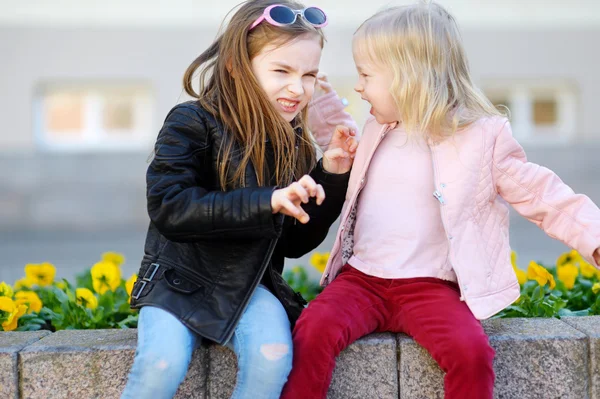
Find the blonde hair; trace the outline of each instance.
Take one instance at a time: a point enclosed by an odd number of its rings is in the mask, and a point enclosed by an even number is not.
[[[354,34],[354,50],[374,63],[391,68],[394,76],[390,91],[397,105],[404,129],[408,132],[419,132],[432,137],[448,136],[483,117],[502,115],[474,84],[471,78],[467,58],[463,47],[460,33],[455,20],[443,7],[436,3],[428,1],[421,1],[416,4],[392,8],[381,11],[365,21]]]
[[[291,124],[283,119],[269,101],[252,71],[251,61],[267,45],[283,46],[305,35],[313,35],[323,48],[324,38],[322,31],[305,22],[303,18],[298,18],[294,24],[283,26],[275,26],[265,21],[249,31],[249,26],[272,4],[283,4],[295,9],[305,8],[301,3],[290,0],[248,0],[236,11],[222,33],[211,46],[196,58],[186,70],[183,80],[184,88],[188,95],[197,98],[201,105],[223,123],[226,131],[218,154],[220,185],[224,191],[229,186],[244,186],[246,166],[251,163],[255,168],[259,185],[268,185],[267,172],[266,140],[270,140],[274,154],[274,168],[271,172],[279,186],[286,186],[292,176],[296,178],[308,173],[316,163],[316,154],[310,133],[306,126],[307,108],[301,111]],[[297,158],[289,155],[296,152],[296,127],[302,128]],[[238,169],[230,171],[230,158],[235,154],[240,160]],[[195,76],[199,70],[200,89],[196,91],[193,87]]]

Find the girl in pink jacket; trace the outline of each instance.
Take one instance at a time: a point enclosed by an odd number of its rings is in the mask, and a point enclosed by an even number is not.
[[[409,334],[432,355],[445,373],[445,398],[493,398],[493,351],[479,320],[488,318],[518,299],[520,288],[510,261],[507,203],[550,235],[579,251],[592,265],[600,266],[600,211],[587,196],[576,194],[550,170],[528,162],[521,146],[513,139],[509,122],[473,84],[456,22],[448,12],[433,2],[384,10],[365,21],[353,36],[353,54],[360,77],[355,89],[372,107],[355,158],[337,237],[321,283],[327,287],[303,312],[293,332],[294,352],[293,367],[282,398],[326,398],[337,355],[356,339],[373,332],[391,331]],[[326,110],[328,96],[323,96],[313,108]],[[317,120],[312,122],[315,129],[327,122]]]

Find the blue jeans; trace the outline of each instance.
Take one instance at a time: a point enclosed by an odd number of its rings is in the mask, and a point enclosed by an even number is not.
[[[234,350],[238,360],[237,381],[232,398],[275,399],[279,397],[292,366],[292,340],[290,326],[285,310],[277,298],[260,284],[253,295],[235,330],[233,337],[227,346]],[[172,398],[186,375],[193,351],[200,344],[201,338],[182,324],[176,317],[161,309],[145,305],[140,311],[138,326],[138,342],[133,365],[128,377],[128,381],[121,399]]]

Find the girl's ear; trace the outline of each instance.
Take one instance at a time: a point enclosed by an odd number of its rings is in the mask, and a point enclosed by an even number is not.
[[[226,63],[226,67],[231,76],[235,79],[236,77],[234,71],[233,72],[232,60],[233,59],[229,58]]]

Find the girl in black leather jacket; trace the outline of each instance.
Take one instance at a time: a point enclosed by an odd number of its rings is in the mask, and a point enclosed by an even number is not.
[[[137,350],[123,398],[172,398],[186,374],[193,350],[203,337],[232,348],[238,357],[238,372],[234,398],[278,398],[292,365],[291,326],[302,307],[301,299],[287,285],[281,276],[284,257],[298,257],[315,248],[326,236],[329,228],[341,211],[356,143],[353,128],[321,126],[322,134],[332,136],[321,160],[317,162],[314,141],[307,127],[307,105],[318,83],[317,75],[324,39],[320,28],[328,22],[323,10],[290,1],[255,0],[245,2],[232,17],[227,27],[214,43],[191,64],[184,76],[184,88],[196,100],[177,105],[168,114],[156,142],[155,155],[147,171],[147,202],[150,221],[141,268],[132,292],[132,307],[140,309]],[[331,92],[328,107],[314,110],[331,116],[331,121],[352,123],[335,94]],[[201,75],[198,93],[191,86],[196,71]]]

